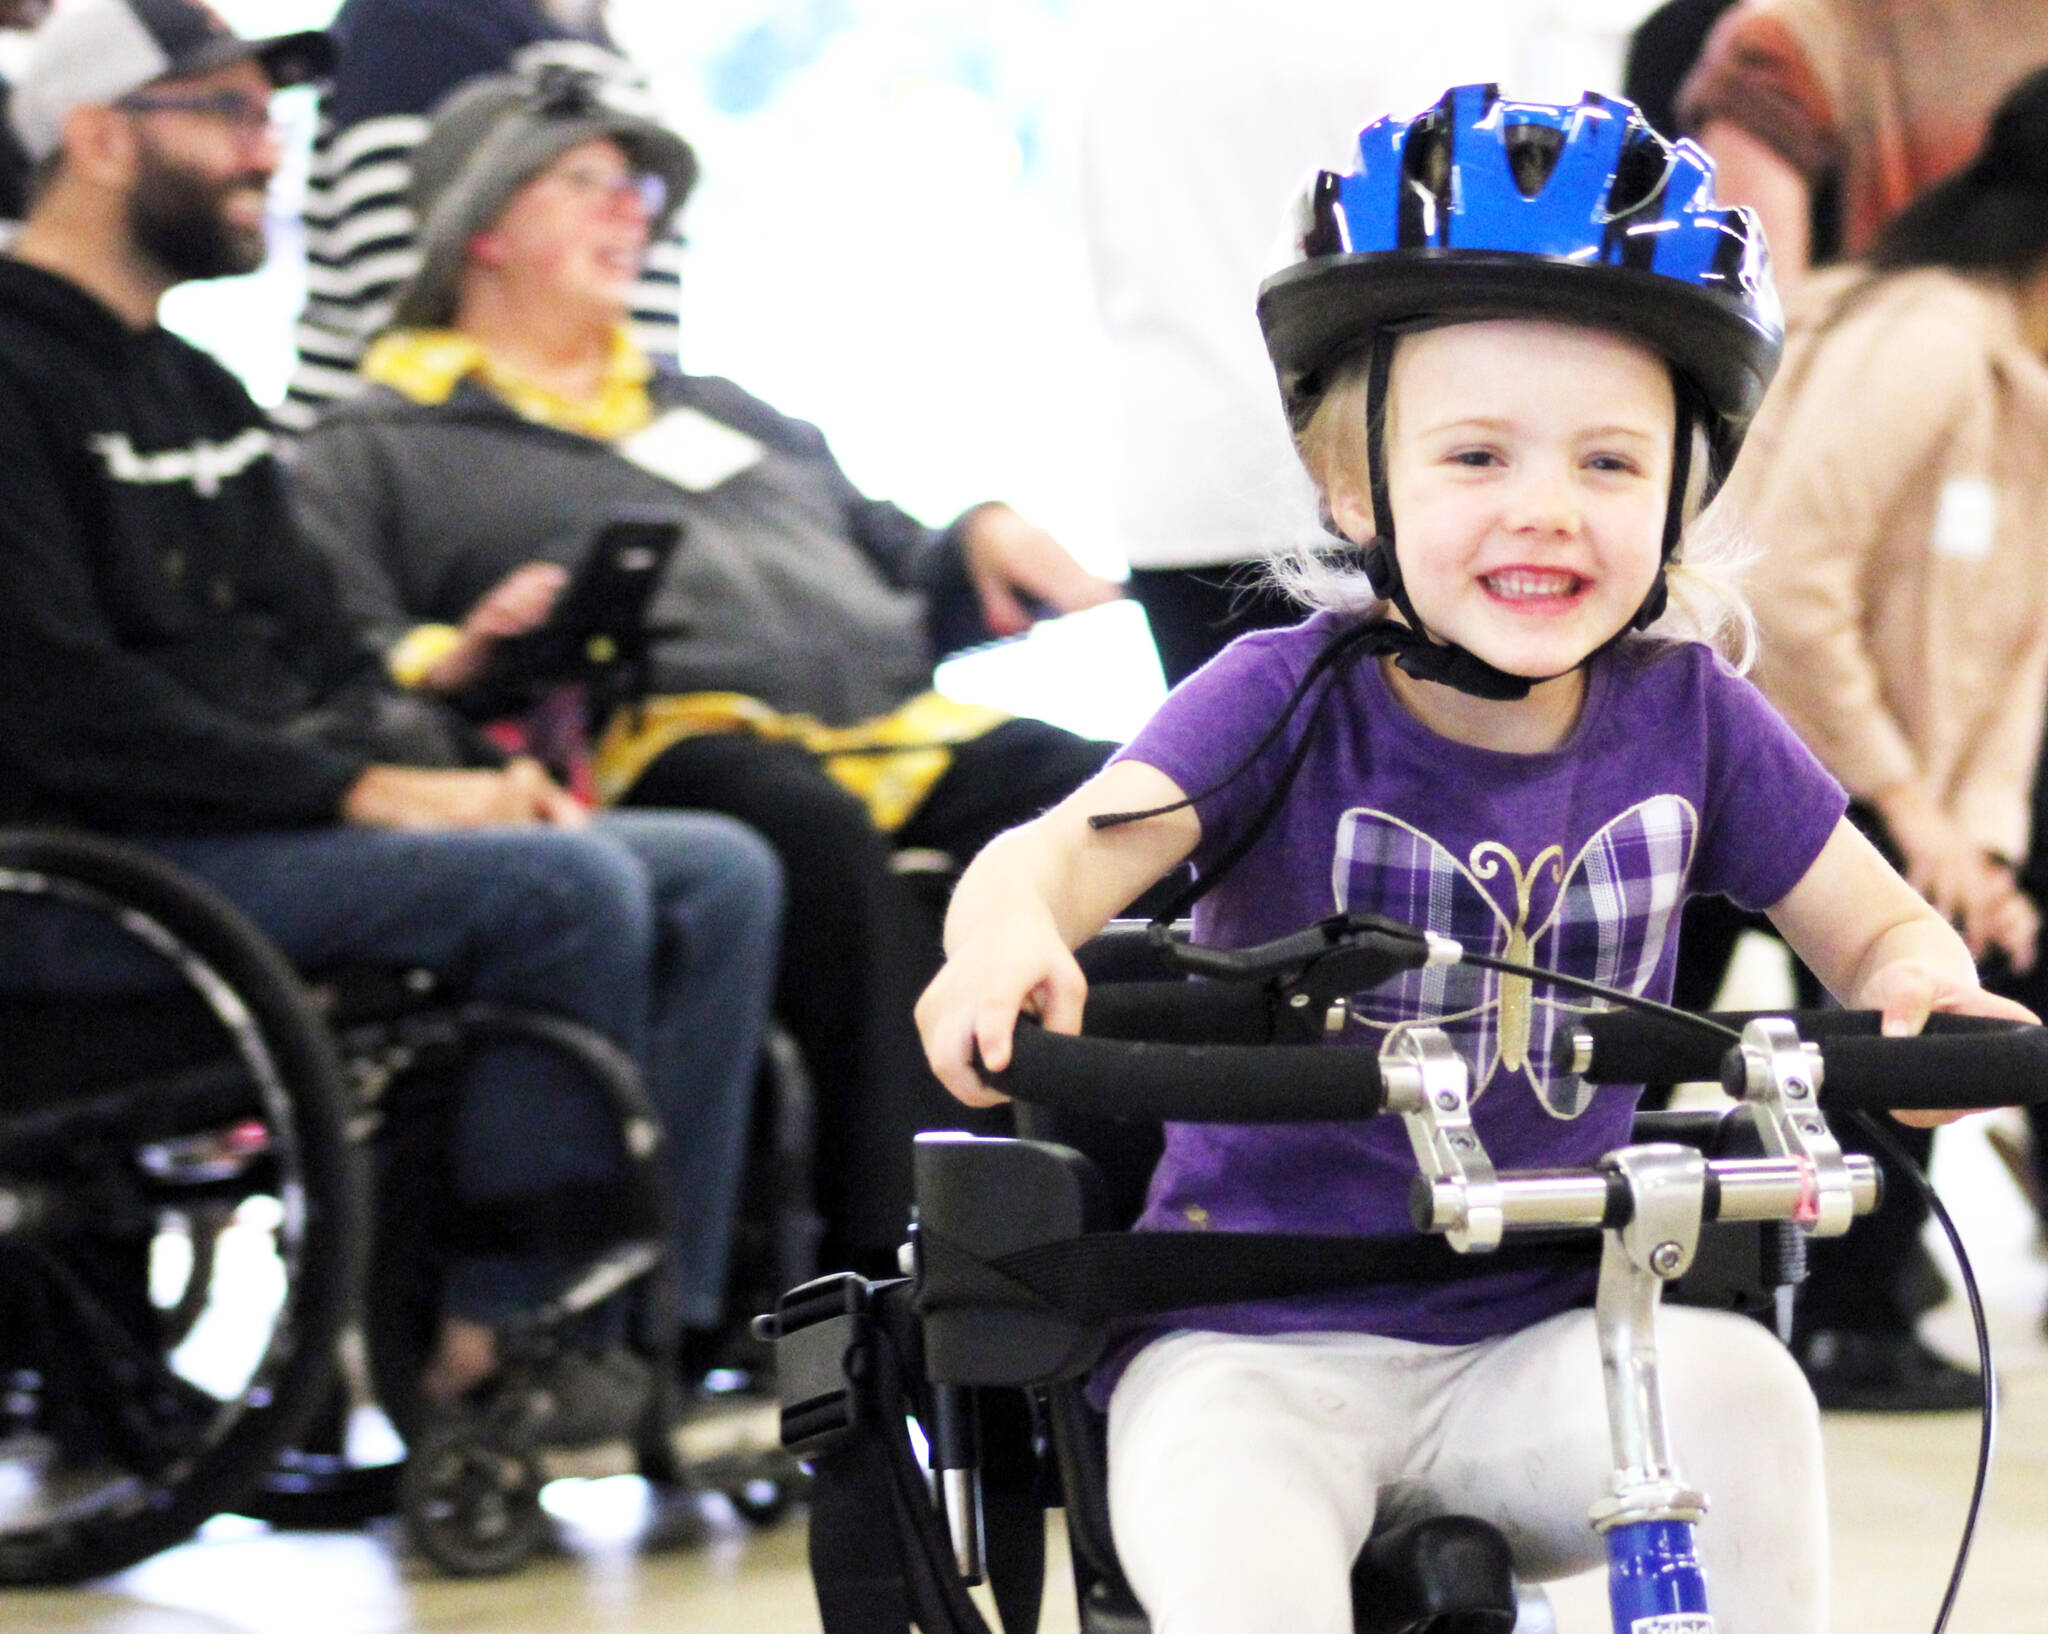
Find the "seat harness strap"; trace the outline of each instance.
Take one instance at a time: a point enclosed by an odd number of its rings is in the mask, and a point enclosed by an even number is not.
[[[1594,1269],[1598,1245],[1563,1237],[1547,1242],[1533,1236],[1484,1254],[1461,1254],[1439,1236],[1418,1234],[1393,1237],[1187,1231],[1100,1232],[1067,1238],[984,1260],[925,1225],[918,1233],[923,1264],[916,1304],[921,1316],[958,1307],[1009,1307],[1055,1317],[1083,1326],[1253,1300],[1284,1298],[1370,1285],[1443,1285],[1507,1271]]]

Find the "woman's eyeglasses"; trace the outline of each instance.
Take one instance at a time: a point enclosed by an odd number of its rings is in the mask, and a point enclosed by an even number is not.
[[[552,171],[549,176],[580,198],[594,204],[610,205],[635,199],[650,219],[660,217],[667,201],[668,189],[666,180],[658,174],[644,171],[619,172],[578,167]]]

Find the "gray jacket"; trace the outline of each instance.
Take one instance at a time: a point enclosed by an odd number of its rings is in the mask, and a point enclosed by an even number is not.
[[[651,384],[659,411],[697,413],[761,445],[758,459],[723,480],[686,488],[601,441],[527,421],[479,385],[465,383],[444,405],[421,405],[381,386],[330,411],[301,444],[292,468],[294,502],[304,528],[336,564],[349,610],[386,647],[419,622],[456,623],[491,586],[522,564],[546,559],[573,568],[598,528],[621,507],[663,506],[681,511],[687,531],[651,608],[655,624],[678,631],[657,644],[651,681],[658,692],[735,691],[839,725],[884,712],[928,686],[934,655],[927,618],[932,592],[964,584],[956,533],[931,530],[893,505],[865,498],[843,473],[816,427],[787,418],[725,380],[663,372]]]

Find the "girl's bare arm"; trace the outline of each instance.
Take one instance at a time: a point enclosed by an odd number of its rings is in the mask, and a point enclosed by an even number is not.
[[[1093,830],[1086,819],[1095,814],[1149,809],[1179,802],[1185,794],[1169,777],[1144,763],[1124,761],[1111,766],[1046,814],[995,839],[969,866],[955,890],[944,929],[947,963],[917,1003],[917,1020],[933,1070],[954,1095],[969,1104],[986,1105],[1002,1098],[984,1087],[974,1066],[975,1052],[993,1070],[1007,1066],[1015,1017],[1029,1011],[1054,1030],[1078,1033],[1087,984],[1070,952],[1190,853],[1200,837],[1200,823],[1190,808],[1110,829]]]

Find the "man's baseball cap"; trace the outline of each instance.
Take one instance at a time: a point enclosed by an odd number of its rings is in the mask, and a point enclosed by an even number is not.
[[[278,88],[304,83],[330,73],[336,50],[327,33],[310,31],[258,39],[243,39],[203,0],[63,0],[38,31],[12,90],[11,117],[24,147],[38,163],[58,148],[65,119],[76,106],[109,105],[157,80],[202,74],[245,60],[258,60]]]

